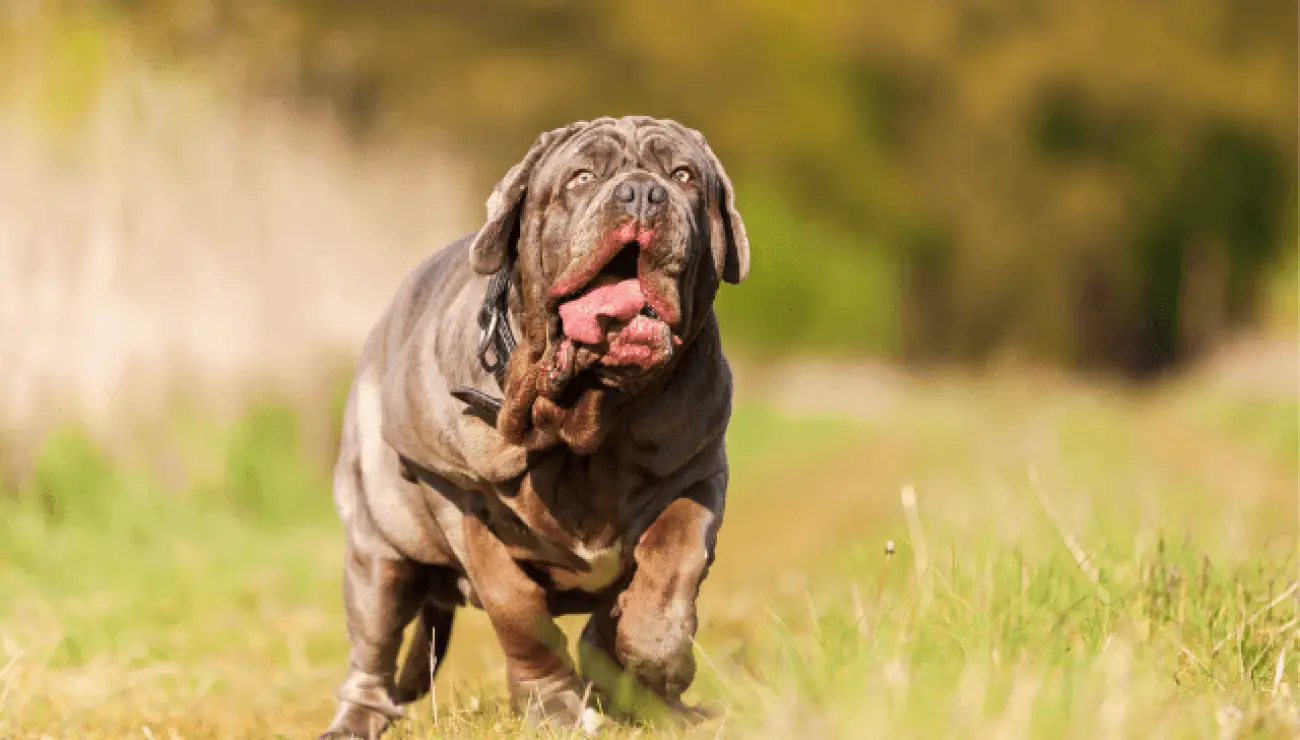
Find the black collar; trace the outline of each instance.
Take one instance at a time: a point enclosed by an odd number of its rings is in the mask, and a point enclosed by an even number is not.
[[[498,387],[504,391],[506,371],[510,356],[518,345],[509,324],[508,303],[510,280],[513,269],[513,255],[508,255],[504,265],[489,280],[477,318],[480,329],[480,340],[476,355],[483,369],[495,377]],[[451,395],[475,409],[487,415],[494,424],[503,401],[467,385],[451,389]]]

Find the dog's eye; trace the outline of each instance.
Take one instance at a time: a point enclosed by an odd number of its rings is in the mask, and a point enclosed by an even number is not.
[[[693,179],[693,173],[686,167],[677,167],[672,173],[672,177],[673,177],[680,182],[685,183],[690,183]]]
[[[589,183],[595,179],[594,174],[587,170],[581,170],[572,176],[565,186],[565,190],[571,190],[575,188]]]

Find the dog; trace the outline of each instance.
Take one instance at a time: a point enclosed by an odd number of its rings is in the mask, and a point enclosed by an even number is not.
[[[692,713],[680,698],[693,680],[697,594],[712,564],[729,478],[724,436],[732,408],[732,379],[713,306],[720,283],[741,284],[749,270],[749,245],[731,181],[702,134],[671,120],[637,116],[581,121],[543,133],[489,194],[483,227],[427,258],[404,282],[364,344],[346,404],[333,495],[345,533],[344,601],[349,642],[349,673],[337,692],[338,710],[322,738],[374,737],[403,715],[400,707],[425,695],[446,651],[457,609],[468,606],[485,610],[505,657],[511,704],[530,726],[594,728],[604,721],[589,699],[638,692],[683,717]],[[554,616],[589,613],[575,666]],[[396,664],[404,630],[414,620],[418,624],[400,673]]]

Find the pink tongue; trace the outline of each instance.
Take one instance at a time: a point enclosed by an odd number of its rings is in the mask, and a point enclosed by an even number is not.
[[[560,305],[559,310],[565,335],[576,341],[587,344],[599,344],[604,336],[599,317],[606,317],[621,321],[629,321],[641,311],[646,301],[637,278],[629,278],[615,283],[595,286],[583,295]]]

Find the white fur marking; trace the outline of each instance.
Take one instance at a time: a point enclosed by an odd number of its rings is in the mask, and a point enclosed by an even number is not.
[[[565,569],[551,568],[551,575],[556,586],[564,590],[578,589],[588,592],[596,592],[606,587],[618,577],[622,570],[622,543],[616,543],[611,546],[592,550],[578,542],[572,553],[588,564],[589,570],[584,573],[575,573]]]

